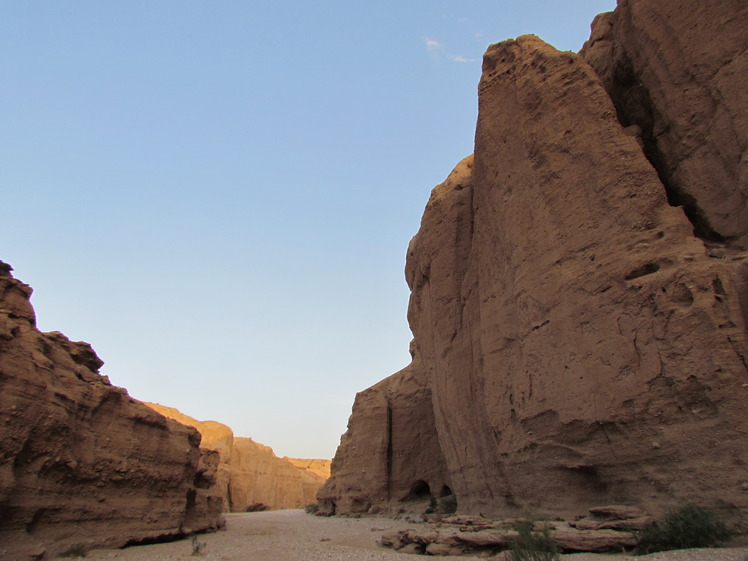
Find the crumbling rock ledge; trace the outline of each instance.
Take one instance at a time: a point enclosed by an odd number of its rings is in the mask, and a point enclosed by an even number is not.
[[[332,465],[332,477],[319,493],[321,511],[328,514],[421,511],[445,492],[454,493],[459,512],[509,518],[529,510],[566,519],[597,504],[624,504],[643,508],[658,518],[670,507],[694,501],[729,519],[748,514],[748,261],[745,250],[748,99],[744,94],[748,5],[738,0],[696,3],[687,10],[678,1],[621,0],[615,14],[598,17],[583,55],[558,51],[534,36],[525,36],[490,46],[484,57],[474,155],[465,159],[431,195],[418,232],[407,251],[406,278],[411,291],[408,318],[414,336],[411,366],[357,395],[350,421]]]
[[[495,555],[510,549],[519,536],[517,525],[525,521],[519,519],[493,520],[460,516],[444,518],[424,528],[393,531],[384,534],[379,541],[380,545],[405,553],[451,556],[470,554],[488,554]],[[533,523],[533,531],[539,531],[547,526],[551,538],[562,552],[568,553],[575,552],[619,552],[632,549],[638,541],[635,532],[652,523],[652,519],[642,510],[613,505],[590,510],[590,514],[576,521],[547,521]],[[581,528],[582,521],[595,523],[601,526],[595,529]],[[628,528],[612,528],[628,523]]]
[[[88,344],[69,341],[61,332],[41,333],[36,327],[35,313],[29,301],[32,289],[12,277],[10,265],[0,262],[0,559],[40,559],[67,551],[73,547],[120,547],[129,543],[152,542],[222,528],[222,500],[211,492],[217,466],[216,453],[201,453],[199,432],[168,419],[128,396],[126,390],[111,385],[98,371],[103,363]]]

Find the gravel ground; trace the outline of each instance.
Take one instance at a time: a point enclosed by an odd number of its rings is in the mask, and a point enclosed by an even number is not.
[[[200,556],[193,556],[191,539],[163,544],[131,547],[121,550],[96,550],[88,553],[86,561],[99,561],[115,559],[123,561],[272,561],[405,561],[424,558],[419,556],[407,556],[376,545],[376,541],[386,530],[412,528],[415,524],[384,518],[326,518],[311,516],[300,510],[286,510],[265,512],[227,515],[227,531],[198,536],[198,541],[206,545]],[[625,555],[570,554],[561,556],[563,561],[627,561],[635,559],[641,561],[748,561],[748,547],[703,550],[687,550],[654,554],[635,558]],[[459,559],[482,559],[468,556]]]

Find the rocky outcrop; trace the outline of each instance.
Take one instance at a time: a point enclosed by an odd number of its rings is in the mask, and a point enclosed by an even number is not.
[[[255,442],[249,438],[235,437],[233,431],[225,425],[214,421],[200,421],[188,416],[173,408],[151,403],[145,404],[165,416],[197,429],[202,435],[202,447],[219,453],[216,488],[223,498],[225,510],[232,512],[244,512],[248,510],[269,509],[300,508],[315,502],[317,490],[326,482],[325,468],[329,477],[329,460],[278,458],[271,448]]]
[[[332,465],[333,476],[317,495],[321,514],[328,515],[339,513],[375,513],[393,501],[400,501],[404,508],[412,503],[422,510],[432,496],[446,496],[452,494],[447,468],[438,442],[434,419],[432,397],[427,378],[417,359],[410,366],[357,395],[348,427]]]
[[[637,538],[634,532],[653,522],[642,510],[612,505],[590,509],[590,515],[572,523],[558,521],[542,522],[520,519],[493,520],[460,516],[442,518],[438,523],[422,526],[416,529],[396,530],[383,534],[379,541],[380,545],[407,553],[453,556],[468,554],[472,555],[493,556],[510,549],[520,537],[519,529],[522,524],[538,534],[546,533],[562,552],[618,552],[636,545]],[[594,522],[598,527],[592,528],[583,527],[582,521]]]
[[[148,402],[144,402],[145,405],[162,415],[187,426],[197,429],[201,436],[201,448],[206,451],[218,452],[216,471],[216,480],[214,492],[222,497],[224,510],[231,512],[229,496],[229,482],[230,478],[228,461],[234,444],[234,435],[232,430],[227,426],[214,421],[199,421],[182,413],[174,408]]]
[[[638,127],[647,156],[658,172],[672,204],[681,205],[695,226],[696,234],[707,241],[748,249],[748,110],[744,93],[748,85],[748,41],[745,30],[748,19],[748,4],[742,0],[691,2],[687,7],[676,1],[619,0],[616,12],[599,15],[593,23],[591,37],[582,50],[584,57],[594,67],[615,104],[619,119],[624,126]]]
[[[320,476],[326,480],[330,477],[331,467],[331,460],[325,459],[307,459],[283,457],[283,459],[289,462],[293,465],[298,468]]]
[[[586,53],[594,68],[581,55],[558,51],[531,35],[490,46],[484,57],[474,157],[466,158],[431,195],[419,231],[409,246],[405,274],[411,291],[408,319],[414,335],[412,366],[357,396],[348,427],[333,462],[332,476],[319,495],[326,513],[402,508],[406,481],[436,497],[443,484],[456,494],[459,511],[505,517],[529,508],[547,515],[571,517],[597,504],[623,503],[644,508],[657,517],[668,507],[689,500],[731,515],[748,512],[748,414],[743,405],[748,395],[748,263],[743,249],[745,143],[741,139],[748,121],[746,98],[732,94],[746,76],[732,67],[745,61],[746,9],[736,5],[726,35],[703,44],[690,36],[708,20],[722,22],[723,9],[714,2],[699,3],[695,21],[675,2],[621,1],[616,15],[599,18]],[[615,101],[619,71],[606,78],[604,68],[615,68],[625,45],[634,79],[646,68],[686,77],[712,73],[701,81],[715,105],[706,115],[690,117],[676,103],[683,85],[659,77],[659,94],[646,75],[636,85],[657,109],[651,133]],[[689,56],[669,55],[659,43],[638,46],[624,41],[626,30],[654,23],[669,26],[668,42],[689,41]],[[416,372],[422,398],[409,404],[399,393],[403,378]],[[389,451],[405,440],[411,443],[401,463],[391,462]],[[387,413],[396,402],[408,410],[399,420]],[[689,169],[716,169],[709,182]],[[687,152],[676,153],[680,138],[695,144]],[[661,157],[652,158],[652,141]]]
[[[74,547],[117,546],[143,541],[153,541],[222,527],[221,500],[209,490],[215,478],[216,455],[201,454],[199,432],[168,419],[130,398],[124,389],[112,386],[107,378],[98,373],[103,363],[88,344],[69,341],[61,332],[42,333],[37,330],[34,311],[30,303],[31,288],[13,278],[8,265],[0,262],[0,559],[42,558]]]
[[[236,438],[230,461],[231,482],[230,487],[230,499],[233,511],[238,511],[265,507],[273,509],[300,508],[316,502],[316,494],[327,479],[308,471],[296,467],[289,462],[276,456],[271,448],[255,442],[249,438]]]

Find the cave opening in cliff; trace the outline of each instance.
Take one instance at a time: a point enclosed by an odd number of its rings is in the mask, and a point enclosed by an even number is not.
[[[441,499],[442,498],[452,495],[453,495],[453,492],[449,486],[445,484],[442,487],[439,495]]]
[[[414,501],[431,497],[431,490],[429,485],[426,481],[422,480],[417,480],[411,485],[409,493],[401,501]]]

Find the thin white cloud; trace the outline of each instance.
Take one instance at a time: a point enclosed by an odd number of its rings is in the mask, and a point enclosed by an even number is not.
[[[427,50],[432,52],[440,50],[442,47],[441,43],[437,40],[429,37],[427,37],[424,39]]]
[[[438,40],[431,37],[424,37],[424,43],[428,52],[432,53],[433,58],[434,56],[436,60],[444,58],[452,62],[465,63],[473,62],[477,59],[468,58],[464,56],[452,54],[446,50],[444,45]]]
[[[472,59],[459,55],[449,55],[448,53],[447,58],[452,61],[463,63],[473,62],[477,59]]]

